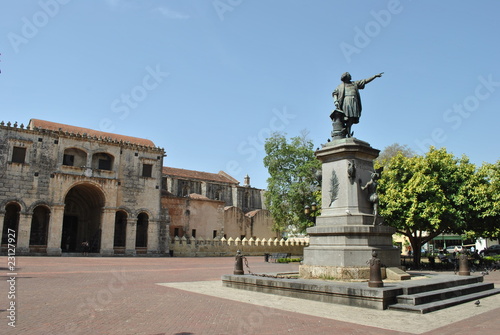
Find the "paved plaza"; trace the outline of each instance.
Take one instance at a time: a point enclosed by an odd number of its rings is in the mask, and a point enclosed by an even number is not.
[[[228,257],[215,258],[75,257],[16,257],[15,276],[10,276],[7,257],[0,257],[0,334],[206,334],[437,334],[441,335],[454,334],[497,334],[500,328],[500,294],[483,299],[478,307],[472,302],[423,315],[387,310],[382,311],[317,302],[251,292],[222,287],[220,276],[233,273],[234,258]],[[254,273],[298,271],[298,264],[265,263],[263,257],[248,257],[248,264]],[[485,276],[485,281],[494,282],[496,287],[500,287],[500,271],[495,271]],[[15,301],[15,328],[8,325],[12,322],[8,317],[12,313],[7,310]]]

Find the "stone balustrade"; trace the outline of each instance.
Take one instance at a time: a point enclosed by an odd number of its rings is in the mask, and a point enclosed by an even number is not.
[[[190,238],[176,236],[170,243],[170,250],[174,257],[205,257],[234,256],[239,249],[243,255],[250,256],[262,256],[267,253],[288,253],[294,256],[302,256],[304,247],[308,246],[309,242],[307,238],[291,238],[286,240],[277,238],[261,239],[245,238],[241,239],[238,237],[234,239],[230,237],[226,239],[217,237],[213,239],[207,239],[190,237]]]

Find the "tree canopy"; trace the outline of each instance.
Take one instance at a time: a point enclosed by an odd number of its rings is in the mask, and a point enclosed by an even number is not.
[[[417,264],[420,260],[420,251],[422,245],[442,233],[460,233],[479,227],[487,227],[498,226],[498,210],[485,213],[488,202],[494,197],[488,194],[494,186],[484,177],[489,175],[492,180],[499,177],[488,166],[478,171],[475,165],[469,162],[467,157],[456,158],[443,148],[439,149],[432,148],[423,156],[417,156],[405,157],[401,152],[391,158],[385,166],[379,183],[380,213],[385,219],[387,224],[397,229],[397,232],[408,237],[414,251],[414,260]]]
[[[471,221],[466,227],[466,234],[470,237],[500,238],[500,161],[494,164],[485,163],[480,167],[474,177],[470,182],[474,188],[469,195],[473,204],[473,214],[478,220]]]
[[[318,203],[319,196],[317,173],[321,168],[321,162],[315,158],[312,141],[308,140],[306,134],[291,138],[289,142],[283,133],[274,133],[265,141],[265,153],[264,164],[269,173],[268,184],[265,200],[266,205],[274,221],[274,230],[282,232],[289,226],[295,227],[302,232],[308,227],[312,225],[304,213],[304,207],[314,202]]]

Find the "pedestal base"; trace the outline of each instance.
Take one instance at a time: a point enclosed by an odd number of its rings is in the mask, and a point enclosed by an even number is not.
[[[315,279],[338,280],[346,281],[359,280],[369,280],[370,276],[370,267],[351,267],[327,266],[301,265],[299,268],[299,277],[306,279]],[[386,278],[386,269],[381,267],[382,278]]]
[[[400,266],[400,251],[392,245],[392,236],[394,229],[390,227],[384,226],[352,225],[337,225],[333,224],[330,226],[313,227],[308,229],[308,233],[310,237],[310,246],[304,249],[304,259],[303,264],[308,266],[307,268],[319,267],[317,271],[322,272],[324,267],[335,268],[346,268],[347,273],[353,273],[350,269],[357,268],[368,268],[367,262],[372,258],[372,251],[376,250],[383,267],[395,267]],[[307,277],[317,277],[313,274],[317,270],[310,270]],[[335,270],[335,277],[339,272],[341,270]],[[363,274],[360,278],[365,278]]]

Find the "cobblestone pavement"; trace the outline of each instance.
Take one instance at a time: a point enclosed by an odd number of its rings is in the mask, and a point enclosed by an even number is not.
[[[250,292],[221,287],[220,280],[221,275],[233,272],[234,258],[153,258],[137,257],[133,258],[75,257],[16,257],[15,281],[10,280],[7,257],[0,257],[0,334],[227,334],[441,334],[495,334],[500,328],[500,300],[498,296],[483,299],[479,308],[470,303],[423,315],[391,311],[377,311],[346,306],[327,304],[270,295],[256,295]],[[298,264],[265,263],[263,257],[248,257],[250,267],[253,272],[284,272],[297,271]],[[15,302],[15,328],[8,325],[9,307],[11,302]],[[486,281],[500,285],[500,270],[486,276]],[[9,297],[9,291],[15,292],[15,298]]]

